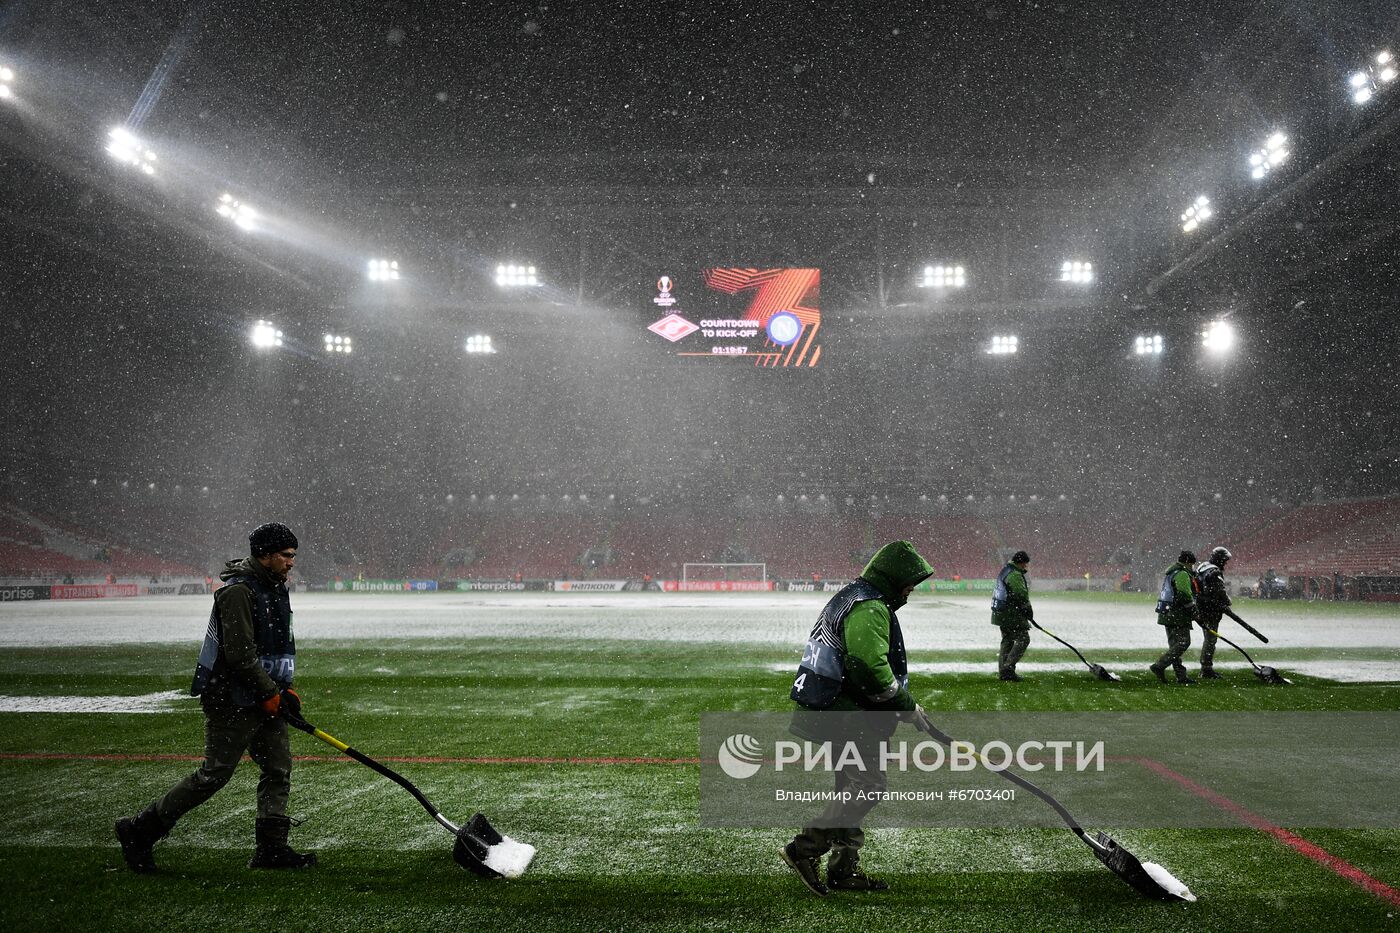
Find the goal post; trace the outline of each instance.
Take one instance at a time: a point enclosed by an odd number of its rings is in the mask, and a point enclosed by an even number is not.
[[[736,582],[751,582],[766,584],[768,580],[765,563],[737,563],[729,562],[719,563],[697,562],[683,563],[681,582],[683,586],[695,583]]]

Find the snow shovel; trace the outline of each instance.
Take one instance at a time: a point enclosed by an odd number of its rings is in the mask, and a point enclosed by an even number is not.
[[[1031,619],[1031,625],[1072,650],[1091,671],[1095,677],[1103,681],[1121,681],[1121,677],[1109,671],[1100,665],[1088,661],[1077,648],[1047,630]]]
[[[287,716],[285,710],[283,714],[290,725],[313,736],[398,784],[409,792],[438,823],[455,836],[453,858],[462,867],[483,878],[519,877],[528,867],[535,854],[535,847],[501,835],[482,813],[478,812],[464,825],[459,827],[444,817],[425,795],[412,783],[396,772],[312,725],[297,715]]]
[[[1192,901],[1197,900],[1187,886],[1161,866],[1151,862],[1143,863],[1111,837],[1100,831],[1091,838],[1064,806],[1048,793],[1033,783],[1008,769],[990,769],[1013,783],[1027,790],[1051,806],[1078,838],[1091,848],[1097,858],[1108,868],[1138,892],[1148,897],[1166,901]],[[938,729],[924,716],[920,716],[915,725],[936,740],[951,749],[954,739]],[[978,760],[987,766],[985,760],[978,754]]]
[[[1277,685],[1288,685],[1293,682],[1284,677],[1274,667],[1256,664],[1252,657],[1240,646],[1202,624],[1203,628],[1243,654],[1252,666],[1256,676],[1267,683]]]
[[[1223,614],[1234,620],[1247,631],[1264,643],[1268,643],[1269,639],[1260,632],[1247,623],[1229,608],[1224,608]]]

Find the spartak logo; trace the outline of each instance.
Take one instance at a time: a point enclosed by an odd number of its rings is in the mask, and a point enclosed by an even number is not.
[[[647,329],[672,342],[675,342],[699,330],[698,326],[678,314],[673,313],[651,324]]]

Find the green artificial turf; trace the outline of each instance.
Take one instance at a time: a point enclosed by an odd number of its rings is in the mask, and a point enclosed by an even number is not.
[[[986,930],[995,929],[1386,929],[1400,909],[1254,829],[1134,830],[1115,833],[1129,848],[1169,867],[1201,897],[1194,905],[1144,901],[1108,871],[1066,830],[874,830],[866,865],[894,886],[889,893],[812,898],[776,858],[789,831],[701,829],[697,824],[698,766],[665,760],[695,758],[699,714],[715,710],[784,711],[795,647],[624,642],[466,639],[385,640],[305,643],[299,658],[299,686],[308,719],[376,758],[649,758],[653,764],[410,762],[396,764],[454,820],[481,808],[505,832],[538,845],[540,855],[524,879],[480,882],[450,861],[451,839],[403,790],[299,732],[292,737],[297,764],[291,811],[308,822],[294,831],[294,843],[320,852],[320,867],[295,874],[247,871],[257,768],[246,762],[228,788],[187,816],[156,852],[163,871],[145,878],[125,871],[110,826],[117,816],[134,812],[192,768],[193,761],[82,757],[198,755],[203,721],[195,701],[162,715],[0,713],[0,925],[9,930],[190,930],[208,926],[316,930],[489,929]],[[1400,710],[1398,684],[1340,684],[1299,675],[1293,687],[1274,688],[1237,669],[1223,682],[1188,689],[1159,686],[1144,669],[1157,652],[1142,649],[1094,659],[1126,675],[1123,684],[1102,684],[1081,670],[1038,674],[1017,686],[978,674],[915,675],[915,691],[932,711],[1029,710]],[[189,645],[0,649],[0,693],[8,695],[127,695],[186,689],[193,660]],[[1400,830],[1293,830],[1388,885],[1400,885]],[[1394,650],[1288,650],[1287,657],[1394,659]],[[987,660],[973,652],[915,652],[911,662]],[[1065,660],[1066,651],[1037,647],[1026,660]]]

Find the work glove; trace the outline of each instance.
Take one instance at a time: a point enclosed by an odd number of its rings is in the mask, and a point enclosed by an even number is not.
[[[920,705],[916,704],[915,709],[911,711],[906,711],[901,713],[900,718],[904,721],[912,724],[921,731],[926,731],[927,727],[931,724],[924,709]]]
[[[279,695],[281,699],[280,706],[280,714],[288,719],[300,719],[302,704],[299,695],[289,686],[282,690]]]
[[[277,716],[282,698],[280,693],[275,693],[259,703],[260,707],[264,713],[270,717]]]

